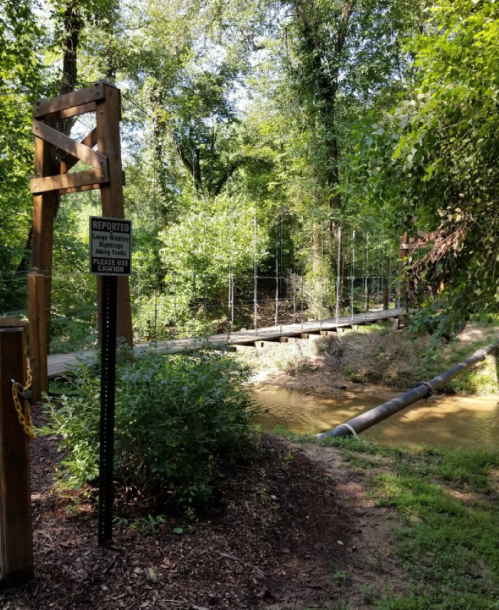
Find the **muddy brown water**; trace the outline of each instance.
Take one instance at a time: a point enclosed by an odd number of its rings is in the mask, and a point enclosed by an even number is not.
[[[383,421],[360,435],[361,439],[393,445],[403,445],[413,447],[430,446],[476,447],[499,448],[499,396],[434,396],[428,402],[420,401]],[[254,395],[257,404],[253,421],[264,430],[271,430],[279,425],[294,433],[317,434],[325,431],[399,395],[401,392],[383,392],[382,397],[375,397],[371,395],[346,393],[344,398],[327,398],[300,391],[274,386],[268,386],[255,390]]]

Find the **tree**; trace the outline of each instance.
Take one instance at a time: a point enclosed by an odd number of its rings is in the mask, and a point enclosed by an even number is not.
[[[33,103],[44,91],[43,79],[44,71],[39,58],[41,48],[42,32],[38,26],[31,2],[27,0],[3,0],[0,5],[0,91],[0,229],[2,236],[0,243],[0,311],[6,311],[22,308],[24,304],[25,280],[16,273],[24,248],[31,221],[32,198],[29,192],[28,177],[32,172],[31,108]]]
[[[459,330],[472,313],[482,309],[498,311],[499,295],[496,266],[499,259],[499,218],[497,212],[497,195],[499,184],[499,172],[496,161],[499,150],[497,105],[499,92],[499,8],[494,1],[442,0],[434,8],[425,33],[419,36],[409,48],[416,53],[417,79],[412,95],[403,101],[381,121],[367,126],[353,162],[358,183],[364,182],[363,195],[379,208],[385,207],[393,219],[392,225],[400,230],[414,228],[414,219],[429,235],[420,239],[420,245],[427,246],[427,253],[412,268],[413,284],[424,279],[431,289],[431,296],[420,314],[421,324],[435,328],[438,336],[450,337]]]

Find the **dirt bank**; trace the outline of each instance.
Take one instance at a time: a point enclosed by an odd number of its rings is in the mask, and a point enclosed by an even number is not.
[[[366,392],[373,396],[384,398],[386,392],[395,388],[403,390],[411,387],[440,373],[467,357],[477,349],[497,339],[499,335],[497,326],[475,323],[469,325],[454,341],[434,352],[429,353],[430,337],[413,337],[405,330],[393,331],[389,323],[363,327],[334,336],[323,337],[318,335],[305,339],[295,339],[289,343],[268,343],[262,348],[244,348],[239,352],[240,356],[255,372],[254,381],[257,386],[266,385],[280,386],[338,398]],[[465,374],[449,384],[446,390],[461,393],[491,394],[499,391],[495,358],[491,356],[475,370]]]

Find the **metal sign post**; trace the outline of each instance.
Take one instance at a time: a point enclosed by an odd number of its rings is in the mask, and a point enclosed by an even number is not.
[[[99,510],[98,541],[100,546],[104,546],[112,542],[112,526],[114,493],[113,482],[115,403],[117,320],[117,277],[131,275],[131,237],[132,225],[131,221],[111,218],[90,217],[90,274],[103,275],[102,294],[102,334],[101,379],[100,455],[99,468]]]

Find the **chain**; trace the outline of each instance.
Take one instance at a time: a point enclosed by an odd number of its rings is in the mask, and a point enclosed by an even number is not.
[[[35,439],[35,434],[30,412],[30,406],[26,399],[28,397],[28,391],[32,383],[32,375],[29,360],[27,358],[27,377],[26,384],[24,387],[20,384],[12,380],[12,393],[14,405],[18,415],[19,422],[23,428],[26,435],[31,439]],[[21,395],[25,400],[25,411],[24,411],[18,396]]]

